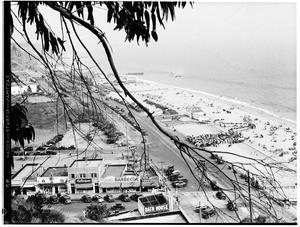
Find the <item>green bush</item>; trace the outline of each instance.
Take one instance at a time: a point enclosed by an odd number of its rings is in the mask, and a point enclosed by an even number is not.
[[[44,210],[40,216],[42,224],[43,223],[64,223],[65,219],[65,217],[60,211],[54,210]]]
[[[12,210],[11,214],[12,218],[12,223],[63,223],[65,220],[65,216],[59,211],[54,210],[42,209],[43,207],[43,201],[42,194],[38,193],[37,194],[32,196],[28,197],[27,201],[23,198],[18,196],[12,200]]]
[[[91,204],[90,206],[86,207],[86,217],[95,221],[102,222],[103,222],[105,217],[109,214],[109,212],[106,205],[104,204]]]

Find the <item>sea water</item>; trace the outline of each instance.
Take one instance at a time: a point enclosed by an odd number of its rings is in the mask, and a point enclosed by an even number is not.
[[[151,81],[162,84],[174,86],[208,93],[230,99],[231,101],[245,104],[257,109],[262,109],[266,112],[289,120],[296,123],[296,76],[294,73],[283,75],[263,75],[253,72],[238,74],[224,74],[220,73],[214,74],[203,74],[187,73],[179,74],[172,72],[150,72],[144,72],[143,76],[139,74],[138,78]]]

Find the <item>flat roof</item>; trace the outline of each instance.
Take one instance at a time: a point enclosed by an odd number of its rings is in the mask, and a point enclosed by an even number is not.
[[[58,176],[68,176],[67,167],[50,167],[40,176],[43,177]]]
[[[97,167],[101,164],[102,160],[103,159],[89,159],[85,160],[84,159],[80,160],[76,160],[69,166],[72,167]]]
[[[17,173],[13,175],[12,179],[15,180],[22,180],[23,178],[27,178],[30,174],[36,170],[39,164],[37,163],[29,163],[31,164],[27,164],[20,169]],[[36,175],[38,173],[36,172],[32,175]]]
[[[142,216],[140,215],[138,211],[134,211],[136,212],[129,212],[115,216],[109,217],[109,221],[113,222],[116,221],[121,221],[124,223],[189,223],[188,219],[187,219],[181,211],[175,211],[160,213],[153,214]]]
[[[163,194],[155,194],[157,195],[153,195],[142,197],[139,198],[139,199],[145,207],[156,206],[161,205],[166,203],[167,201]]]
[[[103,173],[102,178],[105,178],[109,176],[117,177],[121,177],[123,173],[126,166],[125,164],[121,164],[117,165],[118,164],[114,165],[108,165],[106,169],[105,170],[104,175]]]
[[[129,223],[188,223],[186,219],[179,214],[173,214],[164,216],[151,217],[147,217],[139,219],[132,220],[126,221],[124,222]]]

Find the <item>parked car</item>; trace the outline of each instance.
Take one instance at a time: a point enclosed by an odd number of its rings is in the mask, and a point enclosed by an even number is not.
[[[59,199],[60,202],[66,204],[70,204],[71,203],[71,199],[70,196],[66,195],[62,195]]]
[[[174,170],[174,165],[170,166],[166,166],[164,170],[164,173],[167,175],[171,175]]]
[[[173,184],[173,187],[182,188],[180,187],[185,187],[187,183],[186,183],[182,181],[175,181],[171,184]]]
[[[213,191],[218,191],[219,190],[219,186],[217,186],[217,182],[215,181],[211,181],[211,183],[210,184]]]
[[[179,180],[178,179],[178,175],[174,175],[172,174],[168,176],[168,180],[173,181]]]
[[[31,146],[30,147],[26,147],[25,146],[24,151],[33,151],[33,147]]]
[[[48,198],[48,202],[52,204],[55,204],[59,202],[59,200],[57,196],[56,195],[52,195]]]
[[[128,194],[121,194],[119,197],[120,200],[124,202],[130,202],[130,198],[129,198]]]
[[[229,201],[226,206],[227,206],[227,209],[231,211],[237,211],[238,209],[236,203],[235,203],[231,201]]]
[[[58,153],[52,150],[47,150],[45,154],[48,155],[56,155]]]
[[[226,200],[226,196],[225,195],[222,191],[218,191],[216,194],[216,197],[221,200]]]
[[[113,210],[125,210],[125,206],[120,203],[116,203],[115,205],[110,208]]]
[[[14,147],[10,149],[12,150],[10,151],[21,151],[21,147]],[[24,150],[25,150],[25,149],[24,148]]]
[[[64,146],[61,146],[57,149],[62,150],[66,150],[68,148]]]
[[[90,203],[92,200],[91,196],[87,194],[86,194],[82,196],[81,199],[82,201],[86,203]]]
[[[222,157],[218,157],[217,160],[217,164],[224,164],[224,161]]]
[[[105,201],[110,202],[114,202],[114,199],[112,195],[105,195],[104,198]]]
[[[42,146],[38,146],[40,147],[36,148],[36,151],[45,150],[46,150],[46,148]]]
[[[92,201],[100,203],[104,202],[104,200],[101,196],[97,195],[95,195],[92,197]]]
[[[196,211],[198,214],[201,209],[201,214],[202,218],[207,219],[210,217],[215,215],[216,213],[215,209],[212,208],[206,205],[202,206],[197,206],[195,211]]]
[[[179,170],[175,170],[171,173],[174,175],[178,175],[179,177],[180,173]]]
[[[188,179],[184,178],[186,177],[180,176],[176,179],[179,181],[182,181],[186,183],[188,183]]]
[[[71,150],[75,150],[76,149],[74,145],[71,145],[66,149]]]
[[[134,194],[130,196],[130,200],[131,199],[137,202],[139,197],[143,196],[143,194]]]
[[[211,154],[210,158],[212,159],[216,159],[220,157],[216,154],[211,153]]]

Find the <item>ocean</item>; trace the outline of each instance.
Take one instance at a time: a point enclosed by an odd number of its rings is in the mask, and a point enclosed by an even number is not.
[[[255,72],[251,72],[240,74],[207,74],[203,73],[199,74],[191,73],[176,74],[172,72],[153,72],[148,71],[141,75],[137,76],[138,78],[151,81],[162,84],[174,86],[208,93],[226,98],[235,102],[239,102],[250,106],[257,109],[257,108],[262,109],[266,112],[289,120],[296,123],[296,74],[293,73],[284,75],[260,75]]]

